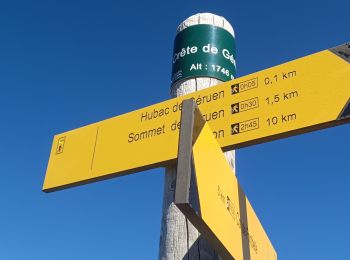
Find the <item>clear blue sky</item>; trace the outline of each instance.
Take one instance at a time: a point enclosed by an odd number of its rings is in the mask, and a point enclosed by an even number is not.
[[[177,25],[188,16],[200,12],[212,12],[224,16],[233,24],[236,33],[238,77],[350,41],[349,16],[350,2],[345,0],[323,1],[308,0],[280,1],[122,1],[33,1],[1,0],[0,5],[0,113],[1,117],[0,182],[0,259],[9,260],[144,259],[156,259],[158,254],[164,169],[157,169],[49,194],[41,192],[53,135],[68,130],[140,108],[169,98],[172,46]],[[339,127],[263,144],[237,151],[237,175],[277,251],[281,260],[348,259],[348,242],[350,210],[349,134],[350,124]]]

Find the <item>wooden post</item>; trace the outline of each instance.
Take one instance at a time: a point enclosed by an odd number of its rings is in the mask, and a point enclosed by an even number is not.
[[[176,165],[165,168],[165,173],[163,203],[163,207],[159,253],[159,259],[164,260],[204,260],[221,259],[214,251],[208,243],[178,209],[173,203],[176,179]],[[209,77],[194,77],[174,84],[171,89],[171,93],[172,97],[176,97],[220,84],[223,81]],[[223,17],[208,13],[199,13],[188,18],[178,26],[177,34],[188,27],[199,24],[208,24],[223,28],[234,36],[234,32],[232,27],[228,21]],[[235,155],[234,151],[224,153],[233,171],[235,167]]]

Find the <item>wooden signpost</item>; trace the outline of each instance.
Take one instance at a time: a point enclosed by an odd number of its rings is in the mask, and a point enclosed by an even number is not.
[[[206,82],[230,81],[213,87],[178,97],[122,115],[56,135],[53,141],[43,189],[45,193],[157,167],[167,167],[177,163],[177,174],[175,194],[175,204],[205,237],[224,259],[276,260],[278,256],[225,158],[222,152],[338,125],[350,122],[350,44],[348,43],[279,65],[268,69],[235,79],[235,53],[233,33],[217,26],[202,24],[185,29],[177,35],[174,49],[172,79],[174,93],[193,92],[192,84],[187,84],[191,78],[202,79]],[[198,84],[203,89],[205,84]]]
[[[190,55],[191,59],[186,61],[181,58],[181,50],[190,48],[187,46],[199,46],[199,44],[188,38],[189,37],[202,40],[202,50],[208,50],[207,46],[215,47],[220,41],[222,50],[227,49],[235,53],[234,31],[232,26],[224,17],[209,13],[198,13],[187,18],[178,26],[175,41],[173,53],[173,75],[179,75],[179,70],[184,71],[180,76],[190,75],[184,79],[173,80],[171,88],[171,97],[178,97],[204,89],[215,86],[223,82],[231,79],[231,75],[227,76],[220,72],[207,70],[203,70],[204,68],[211,69],[216,65],[229,68],[230,72],[235,72],[236,68],[233,64],[221,59],[217,60],[213,59],[213,54],[207,53],[206,59],[203,55],[198,59],[192,54]],[[204,237],[182,213],[174,203],[175,191],[175,186],[177,174],[176,164],[165,167],[164,187],[160,238],[159,249],[159,259],[165,260],[180,259],[189,259],[193,260],[206,259],[210,256],[211,259],[220,259],[214,249]],[[235,151],[226,151],[224,154],[232,169],[235,169]],[[203,28],[211,26],[205,36],[193,35],[194,31],[193,27],[198,25]],[[224,33],[226,40],[221,39],[216,33],[218,27],[222,34],[222,29],[226,30],[230,35]],[[184,33],[188,37],[180,35]],[[197,67],[200,70],[192,70]],[[215,77],[212,76],[220,76],[220,79]],[[198,33],[202,33],[202,28]],[[190,30],[191,34],[186,33]],[[193,75],[188,74],[192,71]],[[221,45],[225,42],[224,46]]]

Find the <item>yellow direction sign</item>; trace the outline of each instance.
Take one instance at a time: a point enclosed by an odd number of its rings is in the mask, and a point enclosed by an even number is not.
[[[257,260],[277,260],[277,255],[272,245],[252,207],[241,188],[209,126],[203,119],[193,101],[188,100],[183,103],[184,108],[181,125],[178,157],[177,180],[175,194],[175,203],[184,214],[206,238],[225,260],[229,259],[242,260],[246,259]]]
[[[43,189],[47,192],[102,179],[166,165],[176,160],[182,100],[193,98],[201,110],[205,119],[209,124],[222,149],[227,150],[246,146],[340,124],[350,122],[350,51],[349,44],[343,45],[233,80],[223,84],[188,95],[163,102],[119,116],[57,135],[54,138]]]

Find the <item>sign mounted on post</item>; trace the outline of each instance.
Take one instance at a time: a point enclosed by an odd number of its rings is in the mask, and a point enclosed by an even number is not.
[[[143,170],[167,165],[177,160],[177,148],[180,124],[180,113],[183,99],[193,98],[209,124],[221,148],[226,151],[277,139],[350,122],[350,44],[346,44],[311,55],[227,82],[217,86],[163,102],[119,116],[57,135],[54,138],[43,189],[47,192]]]
[[[236,57],[235,48],[235,38],[226,30],[219,27],[207,24],[199,24],[187,28],[178,33],[175,39],[173,51],[174,50],[172,61],[172,84],[190,77],[197,77],[204,76],[216,78],[223,81],[227,81],[233,79],[236,73],[236,65],[235,61]]]
[[[246,259],[257,260],[277,260],[277,255],[271,243],[253,209],[241,188],[210,128],[201,115],[194,102],[186,99],[183,104],[184,109],[182,113],[178,157],[177,175],[175,195],[175,203],[184,214],[225,260],[231,259],[240,260]]]

